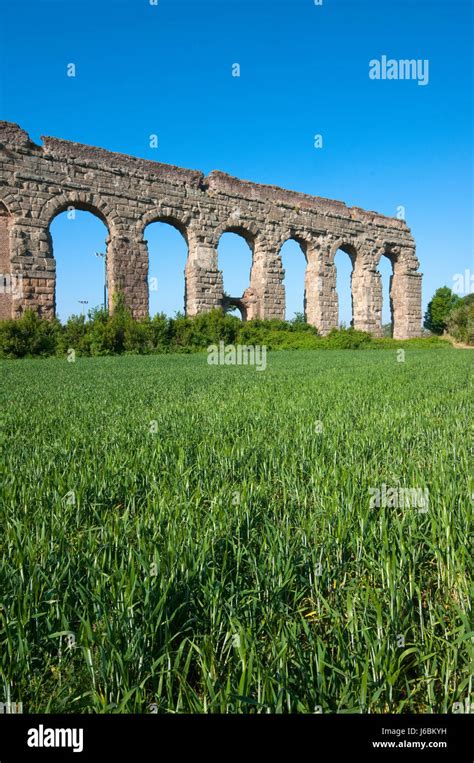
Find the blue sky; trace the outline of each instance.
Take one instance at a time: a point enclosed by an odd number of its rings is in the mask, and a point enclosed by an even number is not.
[[[19,123],[37,143],[45,134],[208,172],[215,169],[259,182],[275,184],[393,215],[402,205],[415,238],[424,279],[423,294],[424,306],[438,285],[452,285],[455,274],[474,267],[472,255],[472,9],[468,0],[323,0],[322,7],[309,0],[159,0],[155,7],[147,0],[0,0],[0,118]],[[102,298],[102,263],[93,253],[104,249],[105,227],[93,216],[79,212],[74,222],[61,215],[51,224],[58,269],[58,308],[61,317],[80,310],[79,299],[98,305]],[[151,294],[151,311],[173,312],[183,307],[185,244],[175,230],[157,223],[146,230],[150,251],[150,275],[158,279],[158,291]],[[368,78],[369,61],[382,57],[429,59],[429,84],[421,87],[416,81],[375,81]],[[219,265],[223,270],[226,291],[237,294],[247,287],[251,256],[244,242],[228,234],[219,248]],[[291,241],[284,249],[289,317],[302,307],[304,260],[298,246]],[[349,257],[342,255],[337,259],[342,321],[350,321],[348,290]],[[67,63],[76,64],[76,78],[66,77]],[[149,134],[158,134],[158,149],[149,148]],[[323,135],[323,149],[314,148],[314,134]],[[240,63],[241,77],[232,77],[233,63]],[[389,267],[383,267],[385,297],[387,292]]]

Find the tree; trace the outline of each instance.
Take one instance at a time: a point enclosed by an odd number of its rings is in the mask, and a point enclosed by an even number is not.
[[[450,313],[458,303],[460,299],[457,295],[453,293],[449,287],[445,286],[437,289],[432,299],[428,304],[424,319],[424,326],[433,333],[441,335],[447,329],[447,320]]]
[[[469,345],[474,345],[474,294],[470,294],[460,300],[453,311],[450,314],[448,318],[448,330],[450,335],[459,342]]]
[[[307,323],[305,315],[303,312],[295,312],[294,315],[293,319],[291,321],[292,324],[303,324]]]

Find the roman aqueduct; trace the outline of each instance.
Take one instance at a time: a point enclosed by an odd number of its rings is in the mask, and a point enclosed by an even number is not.
[[[217,245],[223,232],[236,232],[245,238],[252,250],[252,264],[248,289],[233,298],[245,318],[285,318],[284,272],[279,251],[289,238],[298,241],[306,258],[305,293],[305,318],[323,334],[338,325],[338,301],[334,257],[338,248],[348,253],[353,265],[351,284],[354,327],[377,335],[381,333],[382,287],[378,264],[383,255],[392,262],[390,294],[394,338],[419,337],[421,329],[421,276],[413,238],[405,222],[331,200],[241,180],[215,170],[205,177],[201,172],[146,160],[45,136],[41,147],[32,142],[27,133],[14,123],[0,122],[0,274],[0,318],[19,317],[26,308],[34,308],[47,318],[55,315],[55,270],[50,225],[55,216],[67,209],[87,210],[100,218],[107,227],[107,274],[109,289],[109,309],[117,289],[123,292],[135,318],[148,314],[148,252],[143,230],[150,222],[165,221],[179,230],[187,242],[188,256],[185,271],[185,308],[189,316],[221,306],[224,298],[222,273],[218,270]]]

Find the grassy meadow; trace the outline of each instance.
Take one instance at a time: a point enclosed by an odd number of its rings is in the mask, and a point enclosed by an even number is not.
[[[468,466],[472,402],[472,354],[463,350],[407,350],[404,363],[394,351],[269,352],[264,373],[250,367],[208,366],[205,354],[78,358],[75,362],[54,358],[0,362],[3,471],[1,494],[0,701],[21,701],[26,712],[231,712],[447,712],[470,697],[469,522],[472,489]],[[406,506],[371,506],[371,490],[383,486],[429,490],[428,511]]]

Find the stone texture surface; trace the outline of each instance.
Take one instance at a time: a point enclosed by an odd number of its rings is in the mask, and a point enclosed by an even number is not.
[[[294,239],[300,243],[307,262],[305,281],[305,312],[308,321],[324,334],[339,323],[334,257],[338,248],[347,252],[353,262],[352,284],[353,326],[380,335],[381,329],[382,290],[378,264],[382,256],[389,257],[393,267],[390,294],[396,339],[421,335],[421,276],[413,238],[405,222],[331,200],[238,179],[216,170],[208,174],[124,155],[55,138],[44,137],[42,146],[35,145],[24,130],[14,123],[0,122],[0,267],[3,279],[0,283],[0,317],[18,317],[28,306],[51,318],[55,312],[55,265],[49,228],[54,216],[69,208],[87,210],[98,216],[108,228],[107,259],[110,308],[114,292],[120,289],[136,318],[148,313],[148,253],[143,231],[153,220],[172,223],[185,237],[189,251],[185,272],[185,303],[188,316],[220,306],[223,298],[223,278],[218,268],[217,247],[221,235],[228,231],[243,235],[253,251],[250,283],[243,295],[237,295],[248,318],[285,318],[284,274],[280,251],[285,240]],[[8,289],[8,279],[22,288]]]

